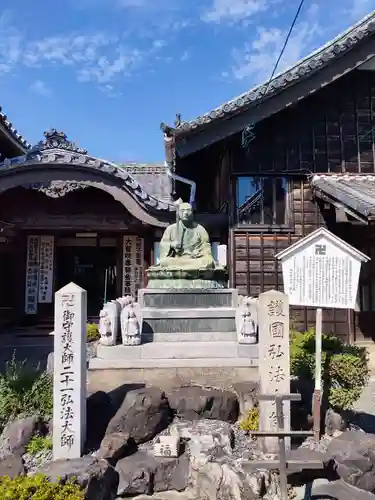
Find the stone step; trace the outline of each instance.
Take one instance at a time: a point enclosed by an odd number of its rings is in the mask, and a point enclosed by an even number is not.
[[[221,342],[155,342],[143,344],[139,346],[127,346],[119,345],[110,347],[99,345],[97,349],[97,357],[106,360],[128,359],[129,360],[145,360],[149,359],[154,361],[164,359],[196,359],[219,358],[235,358],[256,359],[258,356],[258,345],[241,345],[234,341]]]
[[[238,300],[238,291],[234,289],[200,290],[166,290],[143,289],[138,291],[138,300],[141,307],[163,309],[180,308],[184,308],[188,309],[198,307],[204,307],[208,308],[217,307],[236,307]]]
[[[196,368],[201,370],[214,369],[220,370],[225,369],[254,368],[258,368],[258,359],[252,358],[199,358],[191,359],[187,358],[159,359],[135,359],[117,358],[113,359],[93,358],[89,361],[89,371],[102,370],[109,370],[140,369],[145,370],[168,369],[191,369]]]
[[[164,333],[166,332],[158,333],[142,333],[142,343],[151,342],[212,342],[233,341],[237,340],[237,333],[233,331],[231,332],[180,332]]]

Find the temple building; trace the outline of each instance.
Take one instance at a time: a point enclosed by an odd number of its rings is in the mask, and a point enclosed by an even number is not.
[[[51,326],[54,292],[72,280],[88,291],[88,314],[95,317],[106,300],[129,294],[135,297],[138,289],[147,285],[146,269],[158,261],[158,244],[165,228],[176,219],[176,200],[180,198],[194,206],[196,219],[207,231],[214,249],[227,247],[227,256],[214,255],[215,260],[227,263],[230,287],[236,288],[241,295],[254,296],[271,289],[283,289],[281,267],[274,255],[322,225],[372,258],[362,268],[356,310],[323,310],[323,329],[351,342],[374,340],[375,302],[375,15],[374,12],[299,63],[260,85],[191,121],[184,121],[179,114],[173,127],[162,123],[166,160],[162,165],[117,165],[94,157],[68,140],[66,134],[53,130],[47,132],[43,141],[32,147],[13,128],[4,115],[0,114],[0,323],[10,325]],[[303,306],[292,310],[292,325],[299,330],[314,326],[315,311]]]
[[[274,255],[320,226],[324,226],[369,256],[371,260],[362,269],[356,310],[323,310],[323,329],[352,342],[375,338],[373,326],[375,319],[375,17],[373,12],[350,29],[277,76],[191,121],[184,121],[179,114],[173,126],[162,124],[167,162],[173,174],[188,178],[197,186],[194,200],[196,211],[210,213],[222,243],[228,243],[229,286],[237,288],[241,295],[254,296],[266,290],[283,288],[281,267]],[[301,307],[293,309],[291,322],[298,330],[315,325],[315,310]],[[176,189],[178,196],[188,200],[191,189],[181,183]]]
[[[50,327],[53,314],[53,293],[72,280],[88,291],[88,315],[97,316],[104,301],[128,294],[135,296],[138,289],[145,285],[145,269],[154,262],[154,245],[169,222],[174,220],[175,208],[171,195],[172,180],[165,165],[116,165],[90,156],[87,151],[76,146],[67,139],[66,135],[55,130],[45,133],[45,139],[32,147],[17,134],[4,118],[0,124],[0,150],[4,159],[0,165],[0,261],[1,269],[0,292],[0,307],[2,324]]]

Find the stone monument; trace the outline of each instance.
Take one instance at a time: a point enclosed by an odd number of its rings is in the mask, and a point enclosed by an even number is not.
[[[289,302],[287,294],[274,290],[260,294],[258,300],[259,344],[259,368],[260,394],[290,394],[290,364],[289,341]],[[276,405],[274,401],[261,401],[259,427],[261,431],[275,431],[277,427]],[[278,437],[268,437],[263,440],[267,453],[278,453]],[[284,430],[290,431],[290,401],[283,401],[283,416]],[[290,446],[290,440],[286,438],[287,450]]]
[[[86,336],[87,318],[87,295],[86,291],[74,283],[70,283],[55,293],[54,362],[53,407],[53,459],[76,459],[81,457],[86,436],[86,398],[87,376]]]
[[[216,264],[212,254],[211,246],[208,234],[205,228],[197,223],[194,219],[192,206],[188,203],[180,203],[177,208],[177,221],[166,228],[159,245],[159,263],[147,269],[148,283],[147,288],[158,289],[208,289],[227,288],[227,272],[225,268]]]

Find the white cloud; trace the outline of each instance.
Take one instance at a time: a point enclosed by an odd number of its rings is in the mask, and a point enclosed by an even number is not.
[[[257,37],[250,43],[245,44],[241,49],[234,49],[232,54],[234,63],[232,69],[232,74],[236,79],[240,79],[250,78],[254,84],[266,81],[271,75],[287,36],[287,32],[275,27],[267,28],[261,27],[257,29]],[[276,74],[281,72],[292,66],[306,55],[310,51],[314,49],[313,44],[316,40],[317,35],[321,34],[321,28],[318,22],[317,17],[319,10],[317,4],[312,4],[306,16],[307,20],[296,25],[291,35],[283,55],[276,70]]]
[[[78,79],[82,82],[94,81],[101,84],[111,82],[116,75],[121,74],[128,77],[136,66],[140,64],[145,56],[146,55],[136,49],[127,51],[120,51],[115,57],[111,59],[109,57],[102,55],[99,59],[94,61],[94,64],[89,64],[78,71]]]
[[[99,86],[99,89],[109,97],[112,98],[117,98],[122,96],[124,94],[121,92],[116,91],[113,85],[107,84]]]
[[[186,61],[190,59],[191,55],[189,50],[185,50],[182,54],[180,58],[180,61]]]
[[[375,7],[374,0],[353,0],[351,6],[349,10],[350,14],[354,21],[358,21],[361,18],[370,13],[373,8]]]
[[[36,80],[30,85],[29,89],[33,92],[40,95],[45,96],[50,96],[52,92],[50,88],[44,81],[40,80]]]
[[[202,21],[208,22],[219,23],[223,21],[228,21],[235,22],[242,21],[263,11],[267,10],[269,2],[266,0],[212,0],[212,4],[209,10],[206,11],[202,16]]]
[[[137,40],[141,49],[137,47],[133,40],[131,46],[124,46],[128,34],[114,35],[103,32],[93,33],[71,33],[52,36],[39,39],[27,40],[16,28],[4,26],[0,16],[0,74],[11,71],[23,66],[33,69],[48,67],[59,67],[64,66],[70,68],[80,82],[93,82],[101,85],[111,82],[118,76],[128,76],[134,71],[142,67],[143,63],[152,58],[155,54],[165,49],[168,41],[154,37],[147,40]]]

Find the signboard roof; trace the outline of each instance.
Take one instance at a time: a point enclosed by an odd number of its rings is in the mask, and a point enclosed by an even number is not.
[[[323,237],[333,245],[339,248],[353,258],[365,263],[371,259],[369,257],[352,246],[323,227],[321,227],[287,248],[276,255],[276,259],[284,260],[295,255],[309,246],[312,245],[317,241]]]

